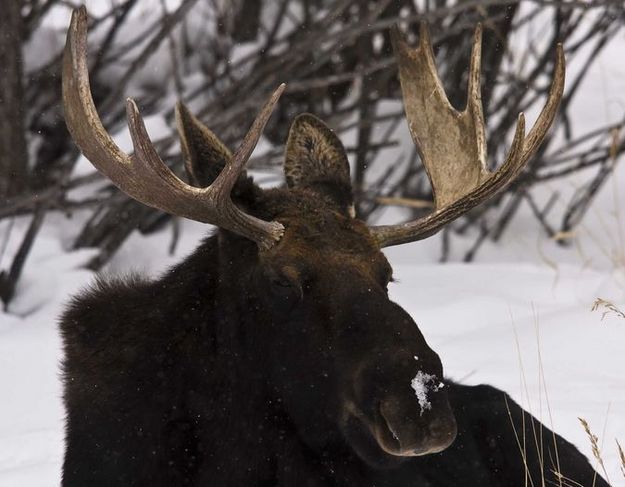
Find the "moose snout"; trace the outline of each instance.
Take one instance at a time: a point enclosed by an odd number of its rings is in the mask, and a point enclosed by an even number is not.
[[[415,407],[415,403],[408,398],[392,398],[383,400],[380,404],[380,415],[383,420],[384,424],[379,425],[376,437],[380,445],[387,453],[398,456],[417,456],[439,452],[451,445],[457,435],[457,427],[455,419],[447,401],[446,397],[436,401],[431,410],[423,414]]]
[[[439,452],[451,445],[457,434],[456,421],[449,403],[446,385],[443,380],[443,369],[439,356],[430,348],[414,322],[406,312],[396,305],[386,306],[387,317],[382,320],[388,333],[372,347],[352,377],[353,390],[352,408],[375,442],[375,448],[395,457],[416,456]]]
[[[391,356],[387,354],[387,361],[376,368],[376,373],[369,377],[378,386],[373,388],[377,403],[377,418],[374,430],[374,435],[379,445],[386,453],[397,456],[416,456],[439,452],[451,445],[457,434],[456,421],[450,406],[446,387],[442,380],[442,368],[439,357],[429,348],[421,347],[419,357],[403,349]]]

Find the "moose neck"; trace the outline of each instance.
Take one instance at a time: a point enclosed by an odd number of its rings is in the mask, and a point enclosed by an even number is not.
[[[203,485],[254,485],[257,479],[271,477],[274,468],[267,453],[275,448],[270,446],[277,434],[280,414],[272,412],[273,406],[266,394],[265,378],[260,367],[245,353],[244,344],[250,337],[244,332],[257,324],[246,303],[244,280],[254,257],[247,242],[223,241],[223,235],[216,235],[209,238],[191,255],[169,273],[166,279],[166,286],[177,301],[178,316],[171,318],[174,323],[182,322],[189,330],[191,339],[198,352],[185,354],[204,363],[192,363],[187,367],[192,375],[187,381],[194,385],[187,401],[191,414],[205,412],[209,400],[211,413],[199,419],[197,426],[203,433],[198,436],[211,440],[201,446],[205,461],[212,465],[207,470],[214,474]],[[220,471],[229,476],[219,481]],[[232,480],[233,472],[243,477]]]
[[[249,289],[257,252],[254,246],[240,239],[219,235],[210,238],[193,254],[169,273],[169,287],[178,290],[173,294],[192,312],[183,320],[192,328],[196,322],[204,324],[192,332],[206,338],[198,339],[198,346],[208,347],[209,356],[203,368],[208,371],[202,382],[210,391],[213,415],[200,426],[210,432],[206,437],[212,438],[212,443],[204,446],[208,462],[215,464],[209,470],[214,473],[208,484],[215,485],[220,471],[228,473],[222,485],[258,485],[263,478],[272,485],[296,485],[297,481],[288,479],[289,471],[296,472],[305,463],[311,469],[306,478],[319,478],[319,485],[327,485],[327,475],[334,470],[336,476],[335,459],[353,456],[338,434],[330,439],[319,450],[303,443],[279,397],[272,394],[264,364],[249,354],[249,347],[256,346],[259,332],[267,325],[256,312],[254,292]],[[198,389],[198,402],[205,394]],[[233,472],[242,477],[233,482]]]

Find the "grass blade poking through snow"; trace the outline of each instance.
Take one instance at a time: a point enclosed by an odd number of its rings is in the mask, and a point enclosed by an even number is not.
[[[584,418],[578,417],[579,420],[587,434],[589,438],[591,444],[593,455],[598,463],[601,467],[603,473],[608,483],[611,484],[602,458],[600,449],[598,443],[598,437],[592,432],[588,423]]]
[[[608,314],[613,313],[622,318],[625,319],[625,313],[619,309],[612,303],[608,301],[601,298],[597,298],[593,304],[591,311],[595,311],[602,307],[603,309],[601,320],[603,320]]]
[[[625,476],[625,454],[618,440],[616,440],[617,447],[621,464],[620,467],[621,472],[624,478]]]

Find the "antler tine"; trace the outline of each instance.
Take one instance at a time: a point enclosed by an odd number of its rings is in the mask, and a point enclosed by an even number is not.
[[[546,103],[537,120],[527,136],[525,143],[524,156],[527,160],[533,155],[545,138],[546,134],[554,120],[563,94],[565,81],[565,61],[563,45],[559,42],[556,47],[556,59],[552,83],[549,92]]]
[[[65,118],[68,129],[74,141],[80,148],[82,152],[98,169],[115,182],[117,175],[126,174],[130,163],[130,157],[119,149],[104,128],[95,108],[91,94],[86,56],[87,48],[86,32],[87,28],[87,10],[82,6],[73,12],[64,50],[62,84]],[[111,172],[111,160],[117,165],[117,172]]]
[[[217,225],[257,242],[261,249],[271,248],[281,237],[285,228],[278,222],[267,222],[243,213],[231,201],[230,192],[251,154],[273,109],[285,87],[281,85],[262,109],[236,154],[232,163],[227,166],[214,184],[206,188],[196,188],[181,181],[166,165],[158,155],[147,133],[135,102],[129,98],[127,102],[127,117],[135,151],[133,156],[124,153],[114,142],[104,128],[95,108],[90,89],[86,56],[87,48],[87,13],[85,7],[80,7],[73,12],[64,54],[63,69],[63,94],[66,122],[73,139],[87,158],[121,190],[138,201],[166,212],[198,221]]]
[[[228,198],[238,178],[242,172],[254,149],[267,122],[271,115],[278,100],[286,87],[286,84],[282,83],[274,92],[268,101],[264,105],[242,142],[238,149],[233,155],[231,163],[226,166],[216,179],[211,187],[216,194],[222,194]]]
[[[486,161],[486,148],[485,125],[481,92],[481,60],[482,38],[482,24],[478,23],[475,30],[472,49],[468,79],[467,102],[465,111],[472,114],[474,125],[476,148],[476,154],[482,175],[487,174]]]
[[[159,184],[150,187],[148,193],[142,202],[165,210],[162,198],[154,190],[159,187],[167,191],[167,212],[219,226],[257,242],[261,249],[268,249],[281,239],[285,229],[279,222],[267,222],[242,212],[231,200],[230,193],[256,145],[269,118],[286,85],[282,83],[274,92],[256,118],[230,163],[223,170],[213,183],[205,188],[196,188],[181,181],[165,164],[156,151],[148,135],[142,118],[134,101],[129,99],[127,103],[128,122],[135,153],[134,163],[137,175],[157,176]],[[156,203],[149,203],[148,199],[155,199]]]
[[[128,97],[126,104],[127,121],[134,149],[134,153],[131,159],[131,178],[123,182],[126,188],[120,188],[136,199],[147,205],[162,209],[174,214],[210,224],[211,220],[206,213],[201,211],[201,206],[185,197],[192,193],[198,199],[202,191],[187,184],[178,178],[161,159],[147,133],[143,119],[134,100]]]
[[[564,89],[565,63],[562,46],[558,45],[552,84],[547,101],[533,128],[526,138],[524,114],[520,114],[511,148],[502,166],[492,173],[486,169],[486,156],[485,127],[482,108],[480,85],[480,73],[482,28],[479,24],[475,31],[470,65],[466,108],[461,113],[454,109],[448,100],[436,71],[427,25],[421,23],[419,47],[410,49],[397,27],[392,32],[392,39],[398,63],[404,103],[410,131],[431,183],[435,202],[435,211],[420,219],[402,224],[372,227],[371,231],[381,248],[423,239],[434,234],[447,224],[484,201],[493,197],[519,175],[544,138],[555,117]]]

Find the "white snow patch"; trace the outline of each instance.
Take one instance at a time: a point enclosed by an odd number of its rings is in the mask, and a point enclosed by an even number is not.
[[[411,380],[411,386],[414,390],[421,410],[420,414],[422,415],[425,410],[431,409],[431,404],[428,399],[428,392],[430,388],[429,383],[435,381],[436,376],[422,372],[423,371],[418,371],[416,376]]]
[[[391,285],[391,297],[414,317],[431,347],[441,356],[446,376],[466,385],[487,383],[502,389],[592,459],[591,445],[577,418],[583,416],[606,443],[601,455],[614,486],[624,486],[614,439],[625,442],[625,379],[622,373],[625,321],[613,314],[601,319],[601,313],[589,311],[598,296],[625,310],[625,268],[622,263],[624,222],[621,209],[625,207],[625,165],[620,161],[613,176],[613,184],[607,184],[597,196],[592,209],[577,230],[575,249],[566,248],[544,235],[525,204],[498,244],[486,241],[474,264],[434,264],[440,256],[441,236],[384,250],[401,285]],[[59,486],[61,475],[64,418],[59,363],[63,355],[56,322],[69,296],[88,284],[94,275],[83,267],[96,252],[92,250],[70,251],[71,245],[88,215],[76,211],[71,220],[57,213],[49,213],[31,252],[9,312],[0,314],[0,487]],[[621,35],[608,46],[590,72],[571,108],[576,129],[583,133],[621,117],[625,99],[622,53],[625,41]],[[190,252],[210,228],[202,224],[181,220],[182,231],[175,255],[167,254],[172,229],[146,236],[134,232],[106,269],[110,273],[138,270],[155,276]],[[17,218],[10,233],[7,220],[0,222],[0,235],[11,234],[0,265],[1,269],[9,267],[30,219]],[[563,201],[579,189],[580,178],[589,176],[581,173],[578,177],[535,188],[534,199],[543,204],[555,190]],[[50,59],[38,46],[60,42],[52,31],[41,31],[25,49],[28,71]],[[411,384],[425,405],[436,381],[428,380],[422,371]],[[459,261],[476,237],[470,234],[466,239],[455,238],[450,259]],[[69,8],[58,7],[49,28],[64,29],[69,21]],[[168,62],[168,50],[163,51],[164,56],[151,58],[141,79],[150,81],[155,66]],[[377,223],[395,223],[410,216],[401,210],[388,209]],[[150,133],[153,138],[170,132],[163,119],[155,115]],[[109,7],[107,2],[84,0],[90,12],[97,16]],[[583,65],[576,59],[569,59],[568,70],[572,79]],[[402,124],[396,137],[411,145],[407,124]],[[126,131],[115,135],[122,148],[132,147]],[[380,107],[379,114],[401,110],[401,105],[388,103]],[[355,130],[342,136],[344,145],[354,145],[357,136]],[[94,169],[81,160],[75,174],[89,173]],[[155,0],[144,0],[141,9],[161,8]],[[201,22],[203,17],[190,15],[187,20]]]

